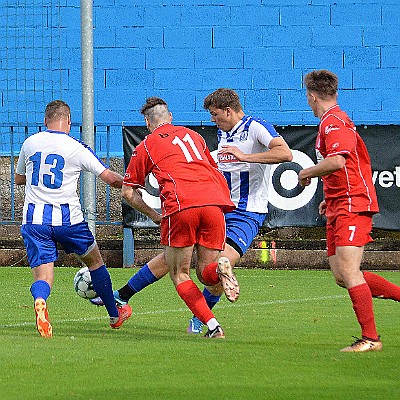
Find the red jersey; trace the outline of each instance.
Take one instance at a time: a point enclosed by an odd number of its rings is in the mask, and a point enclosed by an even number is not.
[[[372,178],[371,161],[365,144],[357,132],[354,124],[345,112],[341,110],[337,104],[329,109],[322,115],[316,143],[317,154],[319,153],[324,158],[337,155],[343,155],[346,159],[345,166],[341,169],[323,177],[325,198],[329,208],[329,203],[334,200],[339,200],[342,205],[343,203],[349,212],[364,212],[366,211],[375,212],[379,211],[376,193]]]
[[[226,180],[217,167],[202,136],[196,132],[185,127],[165,124],[157,128],[142,141],[136,148],[133,153],[124,177],[123,185],[145,187],[145,177],[152,172],[159,185],[162,213],[163,217],[188,208],[209,205],[220,206],[224,212],[232,211],[235,207],[231,200],[228,186]]]

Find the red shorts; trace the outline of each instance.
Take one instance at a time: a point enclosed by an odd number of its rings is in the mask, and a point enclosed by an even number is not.
[[[373,241],[370,235],[372,228],[372,219],[373,213],[369,212],[353,213],[341,209],[339,214],[328,217],[327,222],[326,229],[327,247],[328,257],[336,254],[336,246],[363,246],[368,243]]]
[[[223,250],[225,245],[226,237],[226,231],[224,214],[219,206],[203,206],[197,207],[189,208],[171,215],[162,219],[161,226],[161,244],[172,247],[185,247],[198,244],[211,249]]]

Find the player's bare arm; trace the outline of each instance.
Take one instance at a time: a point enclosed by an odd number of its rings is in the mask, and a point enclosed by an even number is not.
[[[26,183],[26,175],[22,175],[15,173],[14,181],[16,185],[25,185]]]
[[[344,167],[346,160],[344,156],[340,155],[336,155],[334,156],[328,157],[319,162],[315,165],[311,167],[304,169],[300,171],[298,176],[299,180],[299,184],[302,186],[308,186],[311,182],[311,178],[319,177],[323,176],[328,175]]]
[[[154,223],[159,224],[161,223],[161,215],[156,211],[144,202],[140,193],[136,187],[128,186],[123,184],[121,193],[122,197],[128,202],[128,204],[151,219]]]
[[[106,183],[115,188],[122,188],[123,177],[119,174],[116,172],[106,169],[104,172],[99,175],[100,179],[101,179]]]
[[[293,158],[292,152],[285,141],[281,138],[274,138],[269,145],[269,150],[265,152],[258,153],[246,154],[241,151],[235,146],[223,146],[220,152],[233,154],[239,161],[254,163],[273,164],[283,162],[290,162]]]

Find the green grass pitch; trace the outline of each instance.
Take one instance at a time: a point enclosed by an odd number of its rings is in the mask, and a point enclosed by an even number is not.
[[[1,293],[0,318],[0,396],[1,400],[66,399],[70,400],[149,399],[325,399],[380,400],[400,398],[400,304],[392,301],[374,300],[377,324],[384,346],[382,353],[347,354],[338,352],[340,348],[350,344],[353,336],[361,334],[346,291],[336,286],[329,271],[235,270],[241,286],[241,295],[237,303],[231,305],[225,298],[213,309],[226,334],[226,340],[209,340],[185,332],[191,314],[175,291],[168,276],[135,296],[131,301],[134,313],[119,331],[110,330],[105,309],[93,306],[73,291],[73,277],[78,268],[56,268],[53,290],[48,302],[54,337],[50,339],[41,338],[35,328],[32,301],[29,291],[32,277],[28,268],[4,268],[0,270]],[[110,269],[115,288],[123,285],[135,270],[131,269]],[[387,271],[380,274],[400,285],[400,273]]]

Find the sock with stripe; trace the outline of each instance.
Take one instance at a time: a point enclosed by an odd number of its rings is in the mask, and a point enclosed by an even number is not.
[[[102,266],[94,270],[90,271],[93,287],[96,293],[101,297],[110,317],[117,318],[119,317],[118,310],[115,304],[115,301],[112,289],[112,284],[110,276],[108,271],[105,265]]]
[[[366,281],[371,291],[373,297],[395,300],[396,301],[400,301],[400,287],[388,281],[384,278],[376,274],[364,270],[363,274]]]
[[[177,293],[182,299],[195,316],[204,324],[205,324],[213,318],[215,318],[212,312],[208,306],[204,297],[200,290],[192,280],[188,280],[181,283],[176,286]]]
[[[366,283],[352,287],[348,290],[353,306],[353,308],[362,331],[362,336],[374,340],[379,340],[378,334],[377,334],[373,308],[372,296],[371,291],[367,283]]]

